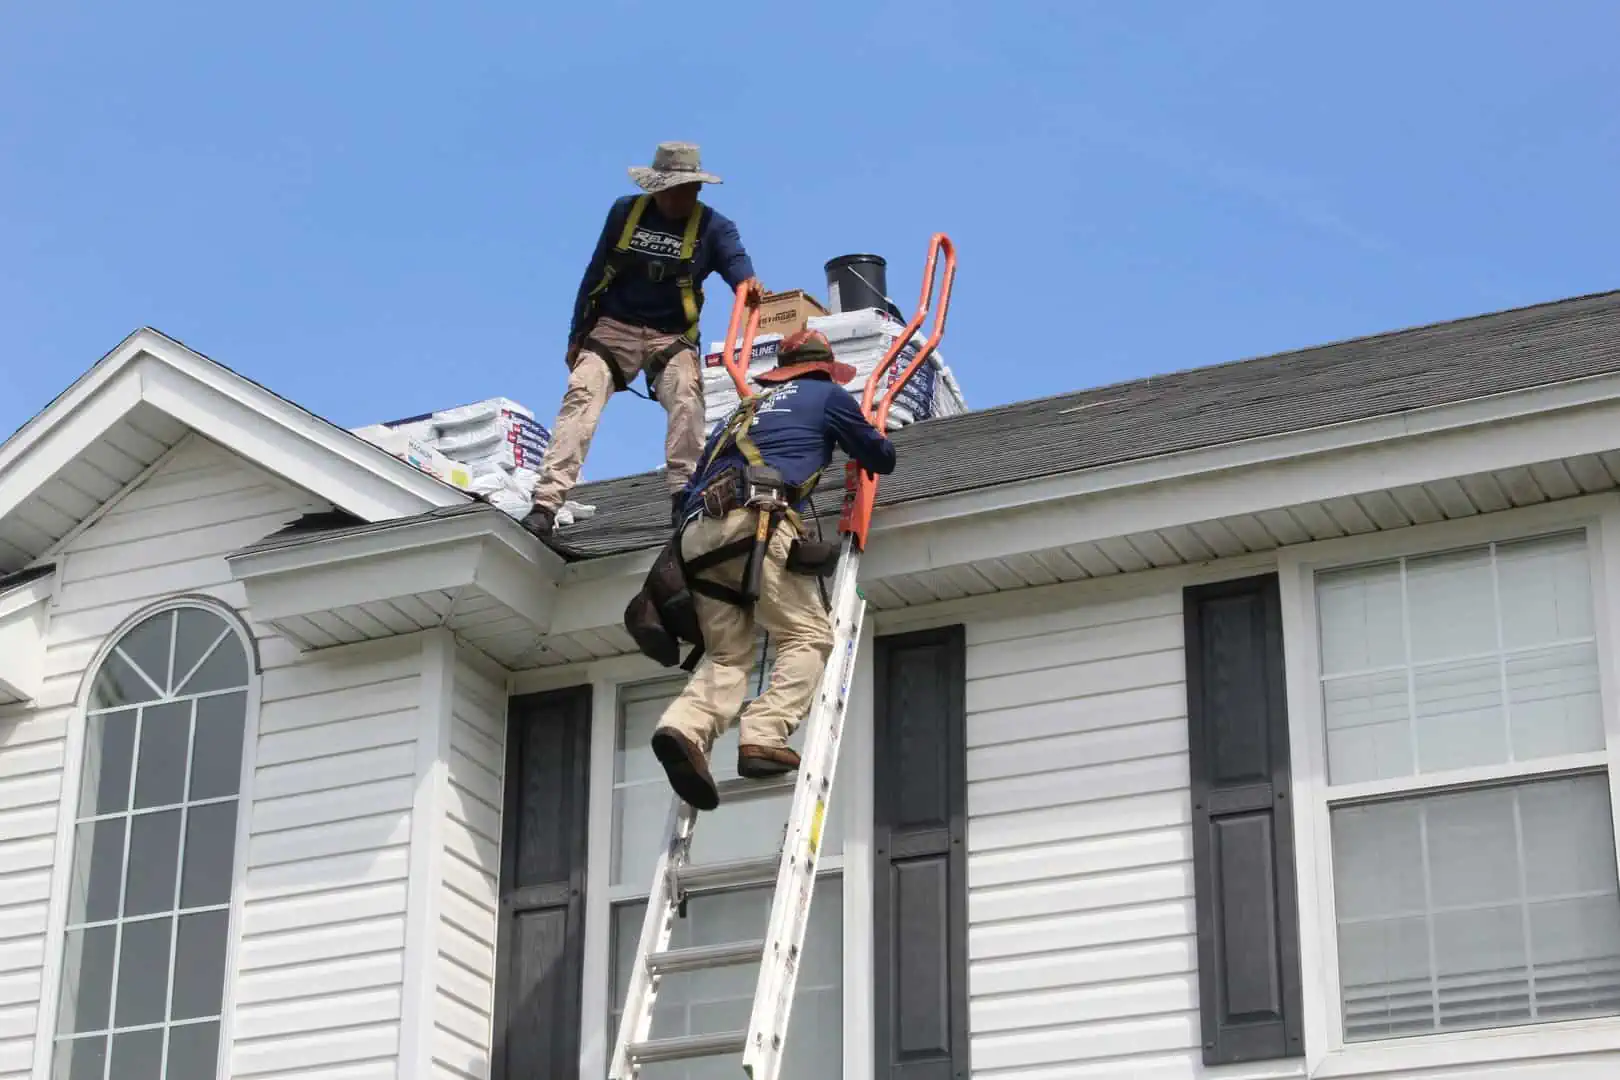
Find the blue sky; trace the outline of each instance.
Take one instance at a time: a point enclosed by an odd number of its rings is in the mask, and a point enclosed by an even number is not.
[[[766,287],[824,289],[823,261],[853,250],[887,255],[891,293],[912,305],[930,233],[948,231],[961,257],[944,352],[973,408],[1620,286],[1620,85],[1612,72],[1620,9],[1599,1],[1387,3],[1326,5],[1048,2],[743,4],[336,3],[91,5],[65,2],[0,7],[0,317],[5,325],[0,431],[11,432],[135,327],[150,324],[347,427],[503,394],[528,404],[549,423],[565,380],[561,357],[571,301],[605,209],[660,139],[692,139],[727,183],[706,196],[736,220]],[[623,394],[611,402],[584,474],[587,480],[649,468],[661,459],[663,416],[657,405]],[[704,340],[721,335],[730,303],[713,277]]]

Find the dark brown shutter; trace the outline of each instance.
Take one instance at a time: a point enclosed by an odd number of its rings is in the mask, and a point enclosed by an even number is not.
[[[1208,1066],[1303,1056],[1299,938],[1289,786],[1290,768],[1284,678],[1284,655],[1277,576],[1268,575],[1188,588],[1184,600],[1193,834],[1203,1058]]]
[[[965,766],[965,637],[961,625],[875,639],[874,676],[875,693],[874,970],[876,1071],[877,1080],[967,1080],[969,1071],[967,967],[966,785]]]
[[[494,1039],[493,1080],[578,1080],[587,839],[591,691],[588,685],[512,699],[509,710],[501,868]]]

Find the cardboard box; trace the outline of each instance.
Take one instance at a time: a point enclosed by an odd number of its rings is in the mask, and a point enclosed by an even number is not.
[[[803,290],[793,290],[777,293],[766,293],[761,303],[759,334],[781,334],[784,338],[805,328],[808,318],[827,314],[826,309],[813,297]]]

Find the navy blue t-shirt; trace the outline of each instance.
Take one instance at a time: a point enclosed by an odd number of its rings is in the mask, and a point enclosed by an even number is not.
[[[621,271],[608,290],[598,298],[598,314],[665,333],[683,333],[688,326],[674,272],[658,283],[633,266]],[[693,280],[701,301],[703,279],[717,272],[732,290],[755,274],[751,261],[742,244],[736,224],[712,208],[700,205],[694,212],[705,214],[693,250]],[[628,195],[616,200],[609,212],[590,261],[581,280],[570,325],[569,340],[574,341],[582,326],[588,294],[600,283],[610,251],[616,245],[636,195]],[[631,251],[667,258],[673,263],[678,258],[688,219],[672,220],[660,214],[656,202],[649,200],[630,243]]]
[[[892,473],[896,460],[893,444],[865,419],[853,394],[823,376],[798,377],[770,390],[759,405],[748,434],[767,464],[781,472],[788,485],[801,485],[831,461],[835,446],[868,470],[879,475]],[[723,422],[707,442],[699,462],[706,462],[686,486],[685,513],[695,512],[702,503],[697,494],[716,474],[728,467],[744,467],[747,461],[734,444],[711,462],[707,460],[726,429]]]

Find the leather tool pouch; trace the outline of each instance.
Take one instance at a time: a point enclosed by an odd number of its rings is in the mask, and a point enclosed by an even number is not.
[[[840,546],[835,542],[795,539],[790,546],[785,568],[791,573],[820,578],[830,577],[836,570],[840,555]]]

